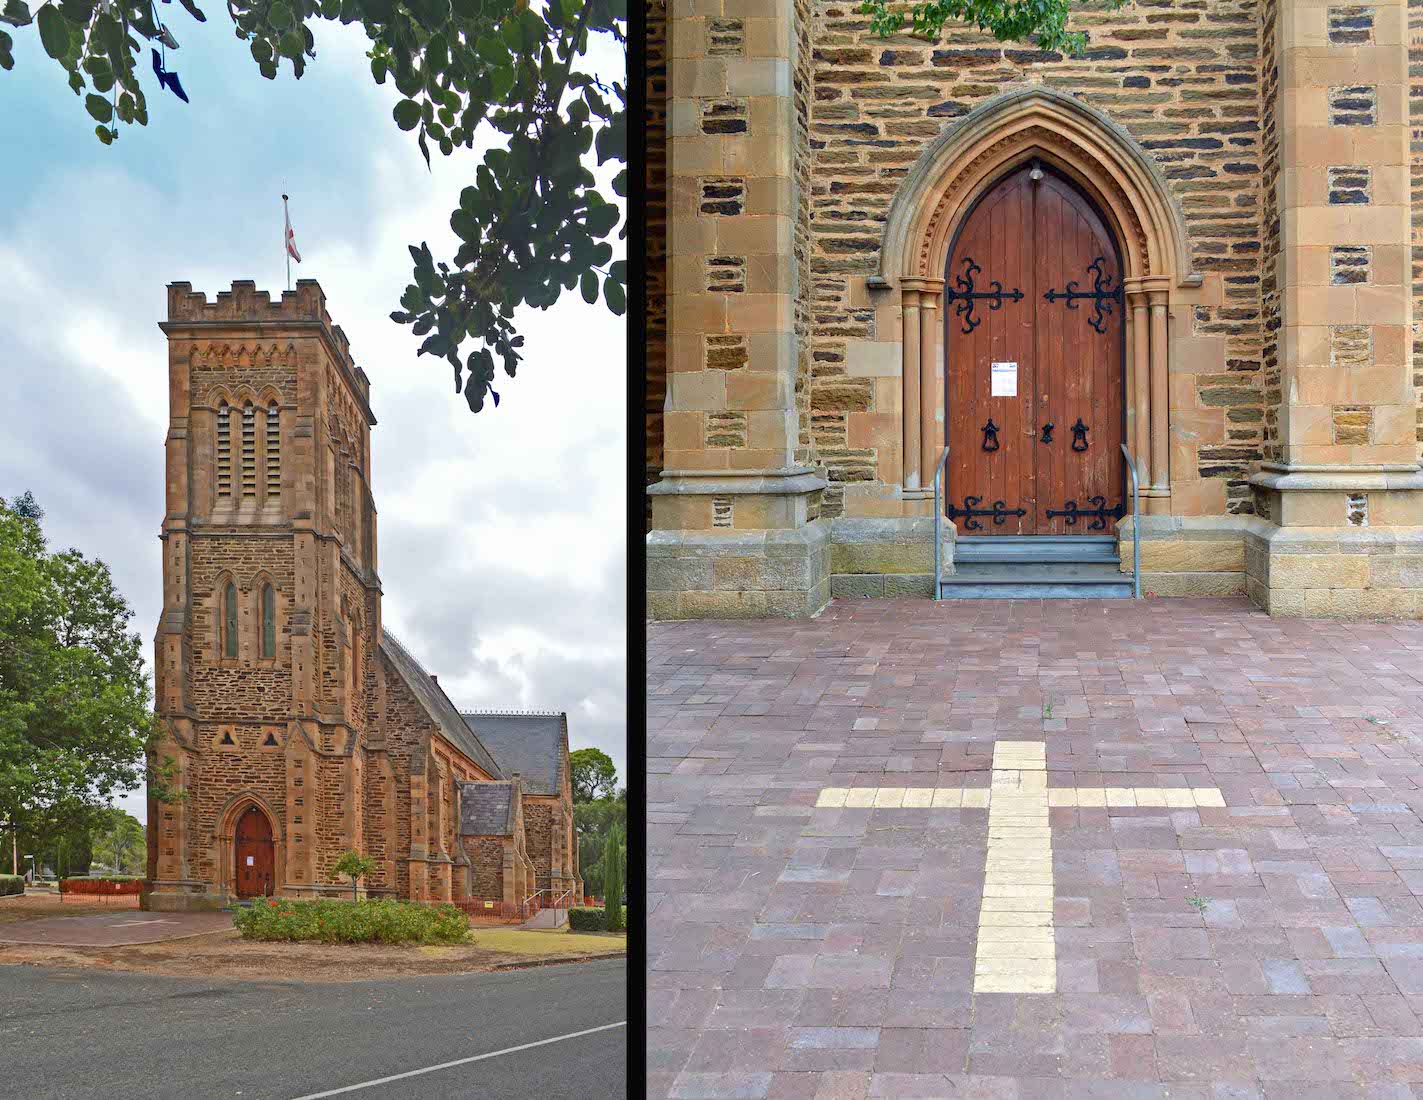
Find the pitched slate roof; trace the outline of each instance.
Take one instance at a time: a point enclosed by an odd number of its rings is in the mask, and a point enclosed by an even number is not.
[[[503,778],[504,774],[477,734],[465,723],[456,707],[421,665],[389,631],[382,629],[380,649],[446,739],[494,778]]]
[[[460,807],[461,813],[460,830],[462,835],[513,836],[515,824],[512,781],[460,782]]]
[[[525,794],[556,796],[562,791],[564,750],[567,744],[567,720],[564,712],[512,711],[475,711],[460,713],[463,720],[497,760],[504,776],[519,772]]]

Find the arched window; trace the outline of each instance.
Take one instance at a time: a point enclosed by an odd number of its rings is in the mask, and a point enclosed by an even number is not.
[[[265,584],[261,591],[261,656],[265,658],[271,658],[276,656],[275,597],[274,590],[271,584]]]
[[[242,494],[245,499],[256,499],[256,463],[255,412],[254,408],[249,401],[242,409]]]
[[[220,499],[230,499],[232,495],[232,462],[230,408],[225,400],[219,405],[217,423],[217,494]]]
[[[281,485],[280,433],[279,408],[276,401],[272,401],[266,411],[265,465],[266,475],[266,497],[270,500],[279,498]]]
[[[238,656],[237,635],[237,622],[238,614],[237,591],[234,583],[230,582],[225,586],[224,595],[222,640],[222,652],[225,657],[234,658]]]

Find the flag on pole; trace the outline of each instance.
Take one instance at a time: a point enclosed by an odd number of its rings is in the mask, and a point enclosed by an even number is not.
[[[287,254],[298,262],[302,261],[301,256],[295,245],[294,238],[294,233],[290,222],[289,213],[287,209],[288,196],[283,194],[285,226],[285,246]]]

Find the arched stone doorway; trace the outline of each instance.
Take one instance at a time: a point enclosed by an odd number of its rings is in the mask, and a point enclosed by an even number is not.
[[[1124,302],[1120,246],[1098,206],[1067,176],[1035,159],[1014,167],[988,183],[962,219],[948,252],[944,291],[945,427],[949,450],[943,507],[960,536],[1025,535],[1088,535],[1102,533],[1127,511],[1126,474],[1121,448],[1125,439]]]
[[[266,814],[257,805],[249,805],[237,820],[234,835],[233,848],[235,860],[234,881],[236,897],[243,898],[271,896],[275,891],[275,847],[272,824]]]
[[[266,799],[251,791],[233,794],[222,808],[213,838],[212,853],[222,894],[228,897],[276,896],[282,893],[286,882],[285,857],[281,819]]]
[[[945,280],[953,246],[978,199],[999,179],[1034,163],[1066,181],[1094,207],[1119,249],[1125,392],[1125,440],[1142,474],[1144,511],[1169,512],[1171,491],[1168,371],[1168,314],[1174,289],[1199,286],[1200,277],[1192,272],[1183,219],[1158,168],[1118,124],[1072,97],[1040,87],[1003,94],[969,114],[926,148],[898,191],[889,212],[880,255],[880,274],[870,279],[870,288],[897,289],[902,315],[903,440],[902,493],[906,499],[930,497],[934,471],[949,428],[944,402],[942,310],[946,307]]]

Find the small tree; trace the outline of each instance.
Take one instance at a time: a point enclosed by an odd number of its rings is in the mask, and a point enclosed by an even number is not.
[[[615,830],[608,842],[603,858],[606,923],[605,927],[610,931],[618,931],[623,927],[621,901],[621,836]]]
[[[378,864],[373,858],[361,855],[357,850],[348,850],[340,858],[334,868],[337,873],[347,876],[351,881],[353,892],[353,900],[358,900],[358,885],[359,879],[377,870]]]

